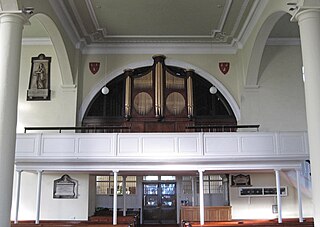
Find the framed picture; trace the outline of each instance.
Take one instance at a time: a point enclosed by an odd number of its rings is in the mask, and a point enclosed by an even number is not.
[[[50,100],[50,71],[51,57],[47,57],[43,54],[39,54],[38,57],[32,57],[31,65],[31,69],[29,82],[29,86],[27,92],[27,100],[29,101]]]

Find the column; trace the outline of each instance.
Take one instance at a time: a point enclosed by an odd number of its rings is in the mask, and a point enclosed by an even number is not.
[[[195,177],[193,176],[191,177],[192,189],[192,202],[191,200],[192,204],[190,205],[195,206],[195,198],[196,194],[195,185]]]
[[[26,22],[24,15],[20,14],[6,13],[2,13],[0,16],[0,83],[0,111],[1,115],[0,122],[0,189],[1,194],[6,196],[0,196],[0,226],[5,227],[10,227],[10,217],[12,198],[14,166],[15,150],[17,114],[18,90],[20,64],[21,46],[23,24]]]
[[[113,225],[117,225],[117,182],[118,170],[115,170],[113,171],[114,175],[114,186],[113,201]]]
[[[296,170],[297,186],[298,203],[299,215],[299,222],[303,222],[303,217],[302,202],[301,194],[300,181],[300,170]]]
[[[36,217],[35,224],[39,224],[40,216],[40,212],[41,196],[41,189],[42,179],[42,175],[43,171],[42,170],[38,170],[40,171],[37,171],[38,176],[37,181],[37,186],[36,203]]]
[[[123,177],[122,185],[123,201],[123,216],[126,216],[126,208],[127,210],[126,203],[126,178],[128,177],[124,176]]]
[[[199,170],[199,201],[200,209],[199,207],[200,211],[200,225],[204,225],[204,192],[203,188],[204,190],[203,183],[203,170]]]
[[[319,192],[320,190],[320,180],[319,175],[320,171],[320,167],[317,163],[320,158],[320,152],[319,154],[320,144],[320,105],[319,101],[320,93],[320,66],[319,62],[320,56],[320,13],[320,9],[306,9],[299,12],[295,15],[299,25],[301,42],[303,64],[304,68],[305,82],[305,88],[306,110],[308,133],[311,166],[312,180],[312,192],[314,215],[314,223],[316,227],[320,227],[320,196]]]
[[[277,197],[277,201],[278,215],[278,223],[282,223],[282,208],[281,193],[280,189],[281,185],[280,178],[280,170],[275,170],[276,180]]]
[[[14,223],[17,224],[18,222],[19,205],[20,203],[20,192],[21,180],[21,176],[22,170],[17,170],[19,171],[15,171],[17,172],[16,187],[16,203],[15,216]]]

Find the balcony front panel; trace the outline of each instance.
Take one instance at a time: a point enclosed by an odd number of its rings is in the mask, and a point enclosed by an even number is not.
[[[262,160],[267,157],[270,160],[303,160],[308,159],[307,135],[306,132],[270,132],[266,133],[260,132],[223,132],[219,133],[82,133],[18,134],[16,145],[16,163],[20,160],[27,161],[41,161],[57,159],[84,162],[89,162],[93,160],[116,162],[117,159],[135,161],[147,161],[150,159],[167,160],[167,159],[186,162],[205,161],[230,161],[231,159],[246,160]]]

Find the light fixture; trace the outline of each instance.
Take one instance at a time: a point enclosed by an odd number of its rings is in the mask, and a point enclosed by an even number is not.
[[[106,95],[110,92],[109,91],[108,87],[104,86],[101,90],[102,94]]]
[[[217,89],[215,86],[211,86],[213,87],[210,87],[209,92],[212,94],[216,94],[218,90]]]

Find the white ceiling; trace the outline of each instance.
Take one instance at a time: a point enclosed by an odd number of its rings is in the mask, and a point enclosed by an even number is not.
[[[192,0],[42,0],[48,1],[51,5],[64,27],[69,29],[71,33],[75,34],[76,40],[72,40],[76,43],[82,40],[87,45],[98,44],[98,45],[138,43],[161,44],[179,44],[183,43],[196,44],[208,44],[225,47],[228,46],[234,46],[242,42],[246,33],[251,32],[250,28],[257,20],[256,15],[266,4],[261,0],[200,0],[196,1]],[[280,20],[271,33],[270,37],[275,38],[295,38],[299,37],[299,32],[297,24],[290,22],[290,15],[285,15]],[[42,25],[35,19],[31,18],[31,26],[24,28],[24,38],[30,38],[34,37],[38,38],[45,37],[46,33]],[[22,8],[24,1],[21,0],[20,5]],[[35,12],[37,12],[37,7],[35,4]]]

